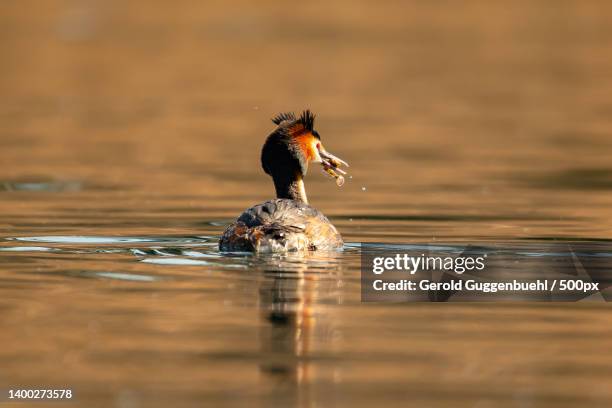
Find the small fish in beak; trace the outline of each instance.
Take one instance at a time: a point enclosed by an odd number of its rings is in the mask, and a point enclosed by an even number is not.
[[[342,169],[339,168],[343,165],[349,167],[348,163],[328,152],[323,148],[321,144],[318,144],[317,148],[321,159],[321,163],[324,172],[331,176],[335,178],[337,186],[341,187],[344,183],[344,177],[347,173]]]

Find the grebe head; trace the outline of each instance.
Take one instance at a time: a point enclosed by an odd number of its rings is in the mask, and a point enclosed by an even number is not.
[[[278,198],[288,198],[308,203],[302,178],[306,175],[309,162],[320,163],[325,171],[339,181],[343,181],[342,174],[347,174],[339,167],[343,165],[348,167],[347,163],[326,151],[323,146],[319,133],[313,129],[315,116],[307,109],[298,119],[293,113],[282,113],[271,119],[277,126],[273,133],[269,135],[262,149],[261,160],[263,170],[273,178]]]

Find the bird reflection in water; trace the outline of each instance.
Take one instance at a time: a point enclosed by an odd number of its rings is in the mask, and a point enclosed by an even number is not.
[[[302,403],[309,401],[313,397],[310,385],[316,374],[312,362],[317,353],[327,349],[336,336],[333,319],[325,306],[341,303],[342,270],[339,253],[331,252],[326,254],[284,255],[267,259],[262,267],[263,275],[259,291],[261,318],[260,341],[262,358],[260,368],[266,379],[272,381],[274,397],[291,400],[295,399]]]

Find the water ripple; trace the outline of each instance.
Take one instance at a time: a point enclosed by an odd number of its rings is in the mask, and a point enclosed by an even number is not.
[[[72,244],[111,244],[134,243],[164,243],[185,244],[204,243],[209,241],[209,237],[123,237],[119,236],[115,237],[111,236],[35,236],[31,237],[15,237],[7,238],[7,240],[12,240],[28,242],[42,242],[49,243]]]

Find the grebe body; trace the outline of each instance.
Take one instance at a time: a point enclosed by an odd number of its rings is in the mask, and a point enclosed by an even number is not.
[[[337,230],[321,212],[308,204],[294,200],[281,198],[271,200],[254,206],[248,209],[232,224],[225,231],[221,239],[220,248],[223,251],[285,252],[292,251],[315,250],[331,250],[343,248],[343,240]]]

